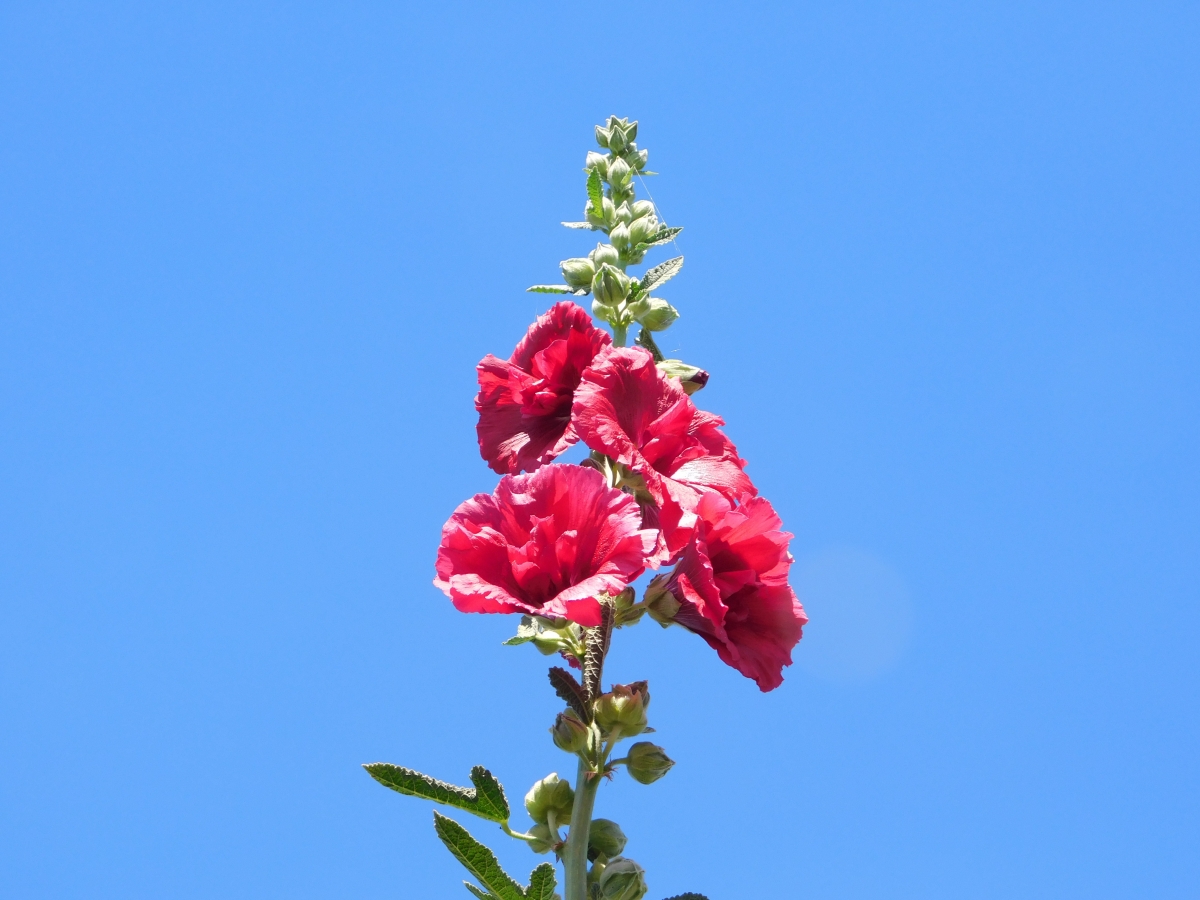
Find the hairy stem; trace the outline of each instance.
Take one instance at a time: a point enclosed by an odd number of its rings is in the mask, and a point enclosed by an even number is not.
[[[601,599],[602,622],[599,626],[587,630],[585,640],[584,673],[584,685],[589,703],[593,702],[602,692],[601,684],[604,660],[609,648],[613,624],[613,607],[609,601]]]
[[[588,763],[581,759],[578,766],[571,825],[564,851],[565,882],[564,886],[565,900],[587,900],[588,839],[595,798],[601,779]]]

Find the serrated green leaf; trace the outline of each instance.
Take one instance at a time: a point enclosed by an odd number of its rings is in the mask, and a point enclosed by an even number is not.
[[[552,667],[548,674],[550,682],[556,693],[568,706],[576,712],[585,723],[591,723],[591,710],[584,689],[570,672],[559,667]]]
[[[484,891],[469,882],[465,881],[462,884],[479,900],[496,900],[495,895]]]
[[[460,809],[489,820],[504,823],[509,819],[509,808],[501,787],[494,777],[484,768],[479,766],[472,770],[471,779],[475,788],[466,788],[447,783],[407,768],[385,763],[376,763],[363,766],[376,781],[401,794],[419,797]]]
[[[567,285],[535,285],[525,289],[529,292],[555,294],[575,294],[575,289]]]
[[[601,178],[597,170],[593,169],[589,172],[587,180],[587,194],[593,210],[597,216],[601,216],[603,212],[603,190]]]
[[[542,863],[534,869],[531,875],[530,883],[526,893],[527,900],[554,900],[556,884],[555,867],[549,863]]]
[[[683,229],[682,227],[663,227],[651,237],[649,241],[637,243],[636,250],[643,253],[648,249],[668,243],[674,239]]]
[[[530,616],[523,616],[517,630],[517,634],[503,642],[502,646],[517,646],[528,642],[538,635],[540,630],[538,626]]]
[[[664,283],[674,277],[681,270],[684,260],[684,256],[679,256],[662,263],[648,270],[639,282],[644,292]]]
[[[579,229],[596,230],[592,224],[586,221],[566,222],[565,221],[560,223],[565,227],[572,229]]]
[[[457,822],[434,811],[436,833],[450,851],[485,888],[501,900],[525,900],[525,890],[502,870],[494,853],[474,838]]]
[[[471,780],[475,788],[476,796],[474,813],[498,822],[507,822],[510,816],[510,809],[503,788],[495,777],[484,766],[474,766],[471,772]]]

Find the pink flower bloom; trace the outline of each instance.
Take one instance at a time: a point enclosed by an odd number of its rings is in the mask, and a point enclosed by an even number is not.
[[[722,660],[756,682],[762,691],[769,691],[782,684],[782,668],[791,664],[791,649],[799,642],[807,616],[786,579],[792,559],[787,546],[792,535],[781,530],[781,521],[767,500],[752,497],[736,508],[717,493],[707,493],[696,506],[698,521],[695,537],[670,575],[663,577],[659,589],[668,591],[680,605],[673,619],[704,638],[717,651]]]
[[[596,470],[573,465],[552,465],[527,475],[504,476],[492,495],[480,494],[460,505],[443,528],[434,584],[444,591],[458,609],[465,612],[507,613],[514,612],[569,619],[587,627],[601,624],[601,611],[596,596],[603,593],[617,594],[642,573],[656,537],[654,531],[642,529],[640,508],[632,497],[609,486]]]
[[[675,555],[686,545],[695,523],[693,511],[702,494],[712,490],[732,501],[757,493],[732,442],[719,430],[724,420],[696,408],[677,380],[660,373],[649,352],[639,348],[619,348],[599,356],[585,373],[574,395],[573,426],[580,438],[592,449],[613,458],[644,478],[647,492],[658,508],[657,519],[666,546],[664,555]]]
[[[532,470],[558,456],[577,440],[570,426],[573,394],[582,374],[600,352],[611,345],[610,335],[594,326],[590,315],[578,305],[564,300],[536,320],[507,362],[489,354],[477,366],[480,389],[475,402],[480,418],[476,429],[481,453],[491,469],[503,475]]]

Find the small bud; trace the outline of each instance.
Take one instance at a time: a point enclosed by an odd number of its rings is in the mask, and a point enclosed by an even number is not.
[[[598,125],[595,128],[595,134],[598,145],[604,148],[609,148],[609,137],[610,131],[602,126]]]
[[[652,297],[643,299],[649,309],[640,316],[635,317],[647,330],[654,332],[664,330],[680,317],[678,311],[666,301],[660,298]]]
[[[636,624],[641,618],[644,613],[644,608],[632,609],[635,603],[635,593],[632,587],[628,587],[613,599],[614,615],[614,626],[619,627]]]
[[[598,882],[600,895],[605,900],[640,900],[648,891],[644,876],[644,870],[634,861],[621,857],[609,860]]]
[[[626,185],[632,179],[632,172],[628,164],[622,159],[618,157],[614,159],[609,163],[608,172],[608,182],[615,188],[620,188]]]
[[[589,843],[588,856],[590,860],[594,860],[601,856],[611,859],[618,856],[623,850],[627,842],[627,838],[618,824],[608,819],[598,818],[591,822],[589,833]]]
[[[650,784],[664,776],[674,764],[661,748],[652,743],[643,741],[633,744],[627,754],[627,768],[632,778],[642,784]]]
[[[615,215],[616,220],[627,225],[632,222],[635,217],[628,202],[623,202],[617,207]]]
[[[602,210],[598,214],[589,200],[585,208],[585,217],[590,224],[597,228],[607,228],[613,223],[615,215],[615,207],[609,198],[602,198]]]
[[[619,251],[610,244],[598,243],[597,247],[589,253],[589,257],[596,268],[606,263],[615,266],[619,263]]]
[[[656,216],[652,214],[635,219],[629,227],[630,240],[633,245],[650,241],[659,229],[659,223]]]
[[[599,266],[592,282],[592,291],[596,300],[600,303],[614,308],[626,299],[629,289],[630,278],[623,272],[614,266],[607,264]]]
[[[629,737],[639,734],[647,727],[646,710],[649,704],[648,684],[644,681],[626,685],[614,685],[612,691],[597,698],[594,707],[594,719],[603,732],[608,733],[619,727],[622,736]]]
[[[619,124],[609,129],[607,147],[615,153],[620,153],[625,149],[627,142],[626,134]]]
[[[645,200],[633,202],[630,207],[631,212],[634,219],[641,218],[645,216],[654,214],[655,210],[654,205],[651,201]]]
[[[627,142],[632,142],[636,139],[638,128],[638,121],[636,120],[627,125],[624,130],[625,136]]]
[[[599,300],[593,299],[592,306],[592,312],[595,317],[604,321],[611,323],[615,322],[617,316],[617,312],[615,308],[606,304],[601,303]]]
[[[664,628],[674,624],[674,617],[682,604],[666,589],[670,579],[670,574],[662,574],[654,578],[647,587],[644,593],[644,601],[647,605],[647,614]]]
[[[631,227],[623,222],[618,224],[610,231],[609,238],[613,246],[619,250],[623,250],[629,247],[631,243]],[[639,223],[635,222],[634,227]]]
[[[560,262],[560,267],[565,283],[574,288],[590,288],[591,282],[595,274],[595,267],[591,259],[586,258],[573,258]]]
[[[648,150],[643,149],[633,154],[627,154],[628,163],[632,169],[639,172],[645,169],[648,162]]]
[[[585,170],[596,170],[602,179],[607,179],[609,159],[607,155],[592,151],[588,151],[585,161]]]
[[[683,388],[687,394],[691,395],[705,386],[709,379],[709,373],[697,367],[689,365],[677,359],[667,359],[657,364],[660,371],[669,377],[675,377],[679,379]]]
[[[575,712],[568,710],[558,714],[554,725],[551,729],[552,737],[556,746],[568,753],[578,753],[586,749],[588,745],[589,729],[579,718]]]
[[[537,854],[543,854],[548,852],[553,849],[558,843],[547,825],[539,823],[530,828],[528,833],[535,838],[529,842],[529,846],[532,851]]]
[[[531,818],[538,823],[547,824],[549,812],[554,812],[557,825],[569,822],[574,799],[574,793],[570,783],[559,778],[556,772],[534,784],[525,797],[525,806]]]

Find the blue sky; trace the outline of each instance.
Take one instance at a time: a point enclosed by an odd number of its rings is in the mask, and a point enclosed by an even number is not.
[[[1194,4],[1031,3],[522,5],[8,3],[0,13],[0,874],[6,897],[463,897],[462,872],[433,836],[429,807],[378,788],[357,766],[384,759],[462,782],[474,763],[491,766],[514,798],[566,761],[544,734],[558,708],[536,652],[500,646],[515,620],[458,614],[429,582],[440,524],[463,498],[495,485],[474,442],[474,364],[487,352],[506,355],[547,300],[523,292],[593,240],[556,224],[579,216],[592,125],[611,113],[638,118],[657,178],[648,184],[688,263],[664,293],[683,313],[664,343],[713,373],[699,404],[724,416],[756,482],[795,534],[796,582],[813,619],[782,688],[765,697],[691,635],[646,624],[619,634],[609,674],[651,680],[657,737],[679,765],[649,788],[620,779],[602,792],[597,813],[620,821],[658,899],[690,889],[721,898],[1190,898],[1200,894],[1197,635],[1200,573],[1200,14]],[[538,860],[472,820],[522,875]]]

